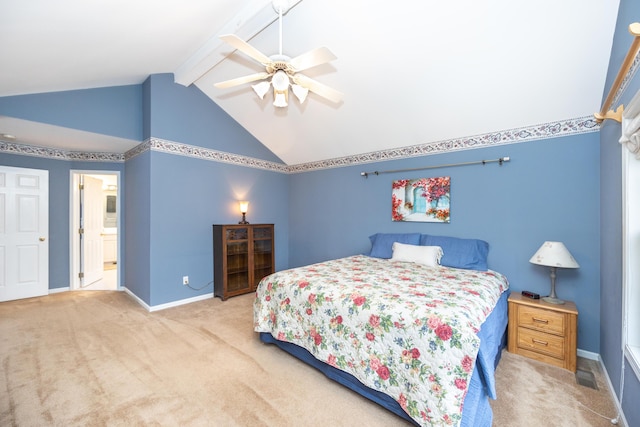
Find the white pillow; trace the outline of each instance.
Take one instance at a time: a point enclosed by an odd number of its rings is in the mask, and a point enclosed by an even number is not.
[[[433,267],[438,266],[443,255],[443,249],[439,246],[424,246],[405,244],[394,242],[392,248],[392,260],[399,261],[413,262],[422,264]]]

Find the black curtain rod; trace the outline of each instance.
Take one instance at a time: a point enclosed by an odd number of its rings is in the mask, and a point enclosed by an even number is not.
[[[414,168],[403,169],[382,171],[366,172],[361,172],[361,176],[367,178],[371,174],[378,175],[382,174],[412,171],[440,168],[446,167],[461,166],[481,164],[484,165],[488,163],[493,163],[497,162],[501,167],[504,162],[510,161],[510,157],[503,157],[493,160],[485,160],[469,162],[429,166]]]

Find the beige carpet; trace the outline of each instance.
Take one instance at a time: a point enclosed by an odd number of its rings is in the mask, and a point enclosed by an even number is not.
[[[216,298],[149,314],[124,293],[111,291],[61,293],[34,299],[0,303],[0,426],[118,426],[122,425],[191,426],[407,426],[403,420],[345,388],[327,379],[320,373],[270,345],[261,344],[252,329],[252,295],[236,297],[223,302]],[[610,417],[615,417],[615,407],[596,363],[580,359],[580,367],[596,373],[599,391],[577,384],[572,373],[504,352],[497,374],[499,399],[493,403],[495,426],[610,426],[609,422],[581,407],[579,401]]]

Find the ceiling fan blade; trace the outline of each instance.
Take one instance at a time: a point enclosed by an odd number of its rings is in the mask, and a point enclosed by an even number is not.
[[[336,90],[318,82],[308,77],[301,74],[295,74],[292,78],[295,83],[333,102],[338,103],[342,101],[343,94]]]
[[[289,61],[290,65],[297,71],[302,71],[309,68],[329,62],[338,58],[326,47],[320,47],[300,55],[294,58]]]
[[[271,76],[271,74],[266,72],[257,73],[225,81],[213,84],[216,88],[227,88],[251,82],[258,80],[265,79]]]
[[[243,40],[238,37],[234,34],[228,34],[226,35],[221,35],[220,38],[228,44],[260,63],[266,65],[272,62],[270,58]]]

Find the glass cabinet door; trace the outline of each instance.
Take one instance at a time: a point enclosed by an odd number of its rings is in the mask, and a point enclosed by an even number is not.
[[[227,272],[227,292],[233,292],[249,288],[249,251],[248,228],[235,228],[226,230],[227,234],[226,256]]]
[[[271,227],[255,227],[253,230],[253,280],[252,287],[255,288],[262,278],[272,273],[273,273],[273,232]]]

